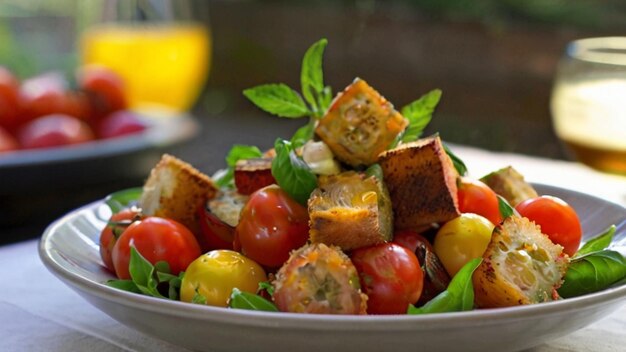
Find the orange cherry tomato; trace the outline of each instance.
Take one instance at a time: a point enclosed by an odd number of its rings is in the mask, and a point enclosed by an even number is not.
[[[503,220],[500,212],[498,199],[496,194],[491,188],[481,181],[467,177],[461,177],[458,186],[458,197],[459,209],[461,213],[474,213],[485,217],[495,225],[497,225]]]

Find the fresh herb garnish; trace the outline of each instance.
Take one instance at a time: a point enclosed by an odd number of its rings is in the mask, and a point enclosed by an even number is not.
[[[238,288],[233,288],[229,301],[229,307],[231,308],[251,310],[263,311],[267,311],[278,312],[277,307],[273,303],[262,297],[256,294],[251,293],[239,290]]]
[[[258,147],[238,144],[234,144],[226,157],[227,171],[218,178],[215,181],[218,186],[223,187],[232,186],[233,182],[235,165],[236,165],[237,161],[242,160],[261,157],[262,153]]]
[[[312,113],[314,117],[319,118],[323,116],[331,102],[332,98],[332,91],[330,87],[324,85],[323,76],[322,62],[324,50],[327,45],[327,40],[323,38],[311,46],[306,52],[303,59],[301,73],[301,89],[304,97],[311,107]]]
[[[137,202],[141,196],[143,191],[142,187],[135,187],[115,192],[109,195],[105,199],[105,204],[107,204],[111,210],[113,214],[117,213],[122,210],[131,206]]]
[[[579,256],[571,260],[562,285],[557,291],[562,298],[569,298],[599,291],[609,287],[617,283],[626,278],[626,259],[618,252],[611,250],[602,250]]]
[[[451,159],[455,168],[459,174],[460,175],[462,176],[467,174],[467,168],[465,164],[459,157],[455,155],[445,143],[443,143],[444,150],[445,150],[448,155]]]
[[[417,140],[422,134],[424,130],[431,120],[434,111],[440,100],[442,93],[438,88],[427,93],[413,102],[405,106],[401,110],[401,114],[409,120],[409,124],[401,136],[401,141],[404,143]]]
[[[463,266],[452,279],[447,289],[421,307],[417,308],[410,304],[406,314],[424,314],[472,310],[474,306],[474,292],[472,278],[473,273],[482,262],[482,258],[474,258]]]
[[[501,196],[500,195],[496,195],[498,199],[498,201],[499,211],[502,217],[502,219],[505,219],[516,214],[517,213],[515,209],[510,205],[508,201]]]
[[[278,84],[265,84],[244,90],[243,94],[256,105],[263,110],[267,112],[281,117],[292,118],[297,118],[311,115],[311,112],[300,95],[295,91],[284,84],[280,83]]]
[[[257,293],[259,293],[263,291],[265,291],[271,296],[275,295],[274,294],[274,287],[271,283],[267,281],[262,281],[264,282],[260,282],[258,286]]]
[[[109,286],[123,290],[155,297],[160,298],[167,298],[174,300],[178,300],[184,271],[177,276],[171,274],[169,266],[167,262],[161,261],[153,265],[138,252],[134,246],[130,247],[130,256],[129,269],[131,280],[110,280],[105,283]],[[164,296],[159,289],[165,286],[167,284],[167,297]]]
[[[606,249],[611,243],[616,230],[616,225],[611,225],[606,231],[594,238],[588,241],[575,253],[574,258],[580,257],[587,254],[594,252],[600,251]]]
[[[296,154],[295,150],[291,142],[280,139],[275,140],[275,147],[276,155],[272,161],[272,174],[281,189],[288,193],[293,199],[302,204],[306,204],[311,193],[317,186],[317,177],[310,169],[304,160]]]

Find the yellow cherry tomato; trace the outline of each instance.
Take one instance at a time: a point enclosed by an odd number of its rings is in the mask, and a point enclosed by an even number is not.
[[[465,213],[460,216],[444,224],[437,233],[434,240],[434,251],[441,261],[444,267],[450,276],[454,276],[461,268],[464,265],[472,259],[482,257],[490,241],[494,225],[488,220],[482,216],[471,213]]]
[[[204,302],[208,305],[226,307],[233,288],[248,292],[255,293],[260,282],[267,281],[267,277],[265,271],[259,264],[237,252],[229,250],[213,250],[199,257],[190,264],[185,272],[180,291],[181,301],[188,302]]]

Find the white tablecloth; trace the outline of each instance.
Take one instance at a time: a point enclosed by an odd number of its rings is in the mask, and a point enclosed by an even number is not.
[[[125,327],[93,307],[49,273],[38,258],[36,240],[0,247],[0,266],[2,270],[0,289],[0,351],[185,351],[180,348]],[[498,154],[465,147],[452,146],[455,153],[465,161],[472,175],[479,176],[504,166],[513,165],[531,181],[564,187],[599,196],[626,206],[626,178],[602,174],[575,163],[554,161],[508,154]],[[577,332],[530,350],[534,352],[591,351],[626,351],[626,306],[610,316]]]

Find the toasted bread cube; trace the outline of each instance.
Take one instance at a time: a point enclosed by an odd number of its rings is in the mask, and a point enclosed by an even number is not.
[[[378,155],[391,145],[396,138],[408,125],[408,121],[399,112],[394,109],[393,105],[363,80],[357,79],[336,97],[324,117],[320,120],[316,130],[317,135],[327,144],[339,160],[354,167],[362,165],[368,166],[376,162]]]
[[[484,176],[481,180],[510,203],[513,207],[522,202],[528,199],[538,197],[538,194],[534,188],[530,184],[525,181],[523,176],[511,166],[509,166]]]
[[[243,159],[236,162],[234,173],[234,179],[237,190],[240,194],[249,195],[255,191],[266,186],[276,183],[276,181],[272,175],[271,169],[272,159],[270,158],[255,158],[251,159]]]
[[[159,162],[151,171],[150,175],[144,185],[140,205],[144,214],[172,219],[181,223],[199,237],[200,229],[197,217],[198,209],[205,206],[206,202],[215,196],[217,189],[210,177],[202,173],[189,164],[171,155],[164,154]]]
[[[384,183],[374,177],[367,177],[363,174],[350,171],[335,175],[319,177],[319,188],[313,191],[308,202],[308,206],[310,221],[310,242],[315,243],[323,243],[337,246],[344,250],[348,250],[380,243],[391,240],[393,231],[393,217],[390,199]]]
[[[422,229],[434,223],[440,223],[448,221],[459,216],[456,181],[458,174],[450,158],[445,151],[439,136],[434,136],[407,143],[381,154],[379,161],[391,198],[394,212],[395,226],[399,229]]]
[[[569,263],[569,257],[563,253],[563,247],[555,244],[544,234],[536,224],[526,218],[511,216],[494,229],[491,240],[483,256],[483,261],[475,271],[472,278],[475,295],[475,303],[482,308],[491,308],[521,305],[550,301],[558,298],[556,290],[561,284]]]

